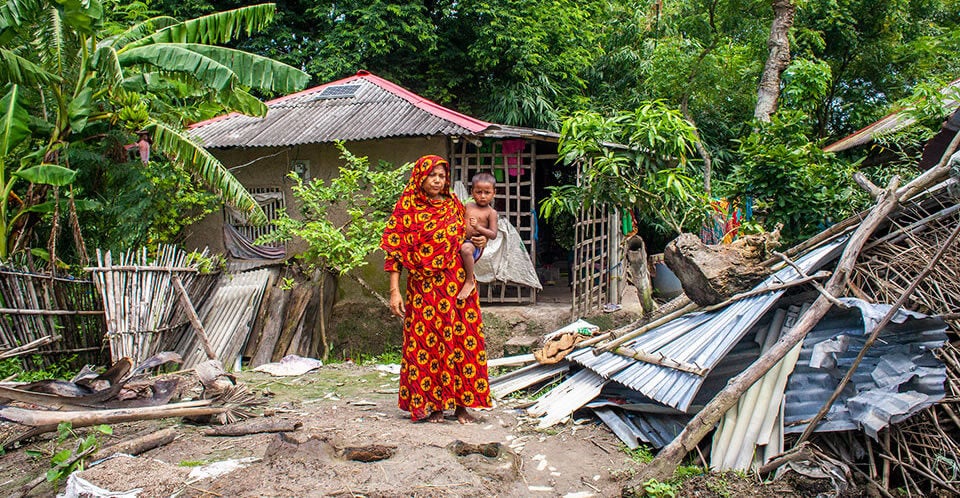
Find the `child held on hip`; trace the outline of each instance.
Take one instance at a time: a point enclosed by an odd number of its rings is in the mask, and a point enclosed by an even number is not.
[[[482,253],[482,249],[477,247],[471,242],[470,238],[477,235],[485,236],[489,241],[497,238],[498,228],[497,222],[498,216],[496,211],[491,205],[495,195],[496,180],[490,173],[477,173],[471,181],[471,194],[473,201],[465,204],[465,219],[466,239],[461,248],[461,252],[465,274],[465,282],[456,299],[465,299],[476,287],[474,269],[475,263]]]

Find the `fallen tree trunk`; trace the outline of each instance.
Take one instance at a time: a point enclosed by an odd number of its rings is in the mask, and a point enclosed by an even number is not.
[[[212,400],[201,400],[153,407],[104,410],[58,411],[44,410],[32,410],[15,407],[6,407],[0,408],[0,419],[6,420],[28,426],[56,430],[57,425],[62,422],[70,422],[74,428],[86,426],[163,418],[219,414],[228,411],[230,407],[220,406],[211,406]]]
[[[675,439],[661,450],[657,457],[624,487],[624,495],[642,495],[643,483],[651,479],[665,480],[670,478],[685,455],[696,447],[699,443],[716,425],[725,413],[736,404],[743,393],[758,380],[803,339],[810,330],[826,315],[833,303],[821,294],[794,327],[771,348],[744,371],[729,381],[726,387],[695,416]],[[894,177],[886,189],[881,192],[875,206],[848,241],[834,273],[824,287],[829,294],[836,295],[845,288],[849,275],[863,246],[876,229],[900,203],[896,191],[899,179]]]
[[[233,424],[208,428],[203,431],[203,436],[239,436],[262,433],[285,432],[293,432],[302,426],[302,422],[298,420],[294,420],[267,418],[256,418]]]

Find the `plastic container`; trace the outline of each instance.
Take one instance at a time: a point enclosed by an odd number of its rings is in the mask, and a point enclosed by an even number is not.
[[[662,253],[650,256],[650,264],[655,273],[653,277],[653,286],[656,294],[667,299],[671,299],[681,294],[683,290],[680,282],[676,275],[669,269],[664,262]]]

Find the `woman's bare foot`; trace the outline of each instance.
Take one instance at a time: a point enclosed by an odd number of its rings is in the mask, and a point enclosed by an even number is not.
[[[460,424],[470,424],[476,422],[477,419],[472,415],[470,414],[466,408],[462,406],[458,406],[456,409],[454,414]]]
[[[440,423],[444,422],[444,417],[442,411],[435,411],[423,420],[427,422],[432,423]]]
[[[458,294],[456,298],[458,300],[465,300],[474,290],[476,286],[474,279],[467,279],[463,287]]]

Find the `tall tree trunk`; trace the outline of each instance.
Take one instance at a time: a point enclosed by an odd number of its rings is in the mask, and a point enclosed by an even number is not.
[[[789,32],[793,24],[796,7],[792,0],[773,0],[774,19],[772,23],[768,41],[769,54],[760,80],[757,103],[755,109],[755,118],[768,123],[772,114],[776,111],[780,87],[780,76],[789,64],[791,59],[790,55]]]

